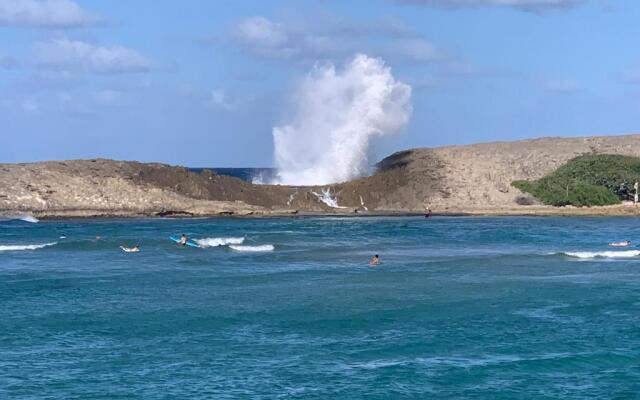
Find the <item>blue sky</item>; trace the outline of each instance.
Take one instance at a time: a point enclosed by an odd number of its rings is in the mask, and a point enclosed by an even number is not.
[[[273,162],[272,128],[287,119],[291,89],[317,63],[331,62],[340,65],[358,52],[385,59],[395,78],[412,86],[413,117],[402,134],[378,144],[375,150],[378,158],[404,148],[552,136],[600,135],[638,132],[640,124],[640,23],[640,2],[605,0],[379,0],[347,1],[329,0],[223,1],[0,0],[0,163],[96,157],[166,162],[194,166],[271,166]]]

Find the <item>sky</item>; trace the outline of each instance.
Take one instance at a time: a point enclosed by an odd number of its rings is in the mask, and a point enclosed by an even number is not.
[[[167,1],[147,0],[0,0],[0,162],[21,162],[98,157],[212,167],[268,167],[274,165],[272,128],[286,122],[292,108],[291,93],[315,66],[333,62],[338,68],[360,53],[383,59],[396,80],[411,86],[413,113],[404,131],[375,145],[377,159],[401,149],[540,137],[622,134],[640,132],[640,23],[640,1],[630,0],[333,0],[214,1],[202,0]]]

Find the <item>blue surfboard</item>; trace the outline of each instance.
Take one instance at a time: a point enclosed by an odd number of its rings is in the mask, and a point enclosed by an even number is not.
[[[200,248],[200,244],[199,246],[194,240],[190,239],[186,242],[186,246]],[[168,237],[173,241],[177,243],[180,243],[180,237],[172,236]]]

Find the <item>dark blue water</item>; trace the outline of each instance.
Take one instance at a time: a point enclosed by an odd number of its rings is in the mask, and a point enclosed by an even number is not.
[[[189,168],[191,171],[199,173],[206,169],[212,170],[213,171],[220,175],[235,177],[248,182],[263,183],[272,181],[276,175],[276,168]]]
[[[139,220],[129,221],[0,222],[0,398],[23,399],[189,398],[210,399],[252,398],[335,399],[471,398],[512,399],[634,398],[640,388],[640,251],[608,248],[609,240],[640,240],[640,219],[630,218],[435,218]],[[185,233],[211,247],[182,249],[167,239],[169,235]],[[117,246],[141,244],[141,253],[123,253]],[[372,254],[380,253],[382,264],[372,269],[366,263]]]

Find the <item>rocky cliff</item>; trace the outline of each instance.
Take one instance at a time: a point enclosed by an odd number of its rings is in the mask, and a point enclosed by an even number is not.
[[[493,213],[552,213],[547,206],[520,206],[515,200],[524,194],[511,186],[512,181],[518,179],[536,179],[554,170],[571,158],[586,153],[619,154],[640,156],[640,135],[573,138],[546,138],[531,140],[408,150],[396,153],[381,161],[374,175],[348,182],[320,187],[294,187],[271,185],[254,185],[232,177],[221,176],[209,171],[198,174],[182,167],[107,160],[82,160],[20,164],[0,164],[0,213],[27,211],[42,217],[101,216],[208,215],[268,215],[301,212],[345,213],[362,212],[420,212],[428,205],[436,212]]]

